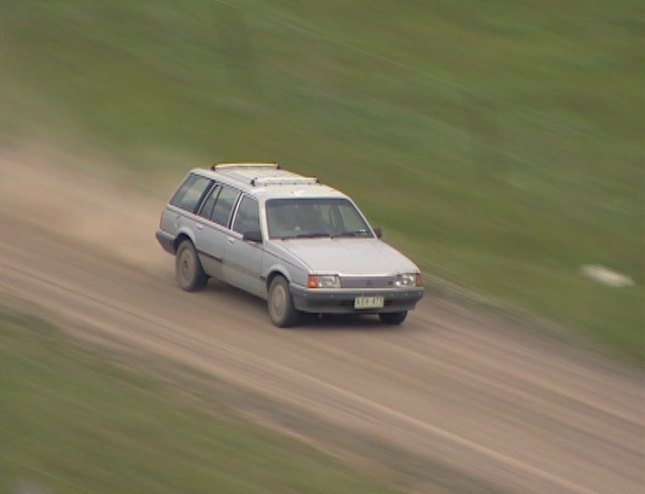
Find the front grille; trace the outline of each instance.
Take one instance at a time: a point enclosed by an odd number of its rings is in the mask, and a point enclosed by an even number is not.
[[[362,276],[341,276],[341,285],[343,288],[354,289],[385,289],[394,287],[395,277],[393,276],[372,276],[368,277]]]

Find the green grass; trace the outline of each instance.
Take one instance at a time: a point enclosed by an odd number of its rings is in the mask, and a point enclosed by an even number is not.
[[[166,382],[112,363],[110,354],[74,340],[42,321],[11,313],[0,313],[0,493],[32,492],[65,493],[241,493],[393,493],[397,491],[385,487],[335,460],[292,440],[239,419],[215,396],[210,396],[206,406],[190,396],[190,386],[185,386],[181,394]]]
[[[182,173],[191,166],[219,160],[278,160],[289,168],[316,175],[353,195],[374,223],[384,226],[386,236],[420,264],[426,272],[570,327],[643,362],[645,358],[643,292],[645,270],[643,193],[645,161],[644,33],[645,5],[637,0],[528,3],[507,0],[454,2],[332,1],[324,2],[171,0],[91,2],[83,0],[20,1],[0,0],[0,131],[4,136],[57,144],[79,154],[109,154],[113,161],[146,173]],[[621,289],[599,286],[578,274],[582,264],[601,264],[630,276],[637,285]]]

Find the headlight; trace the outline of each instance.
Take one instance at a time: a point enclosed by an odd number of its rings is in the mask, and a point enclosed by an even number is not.
[[[309,275],[307,281],[307,288],[341,288],[340,278],[336,275]]]
[[[396,278],[394,282],[394,286],[400,288],[406,288],[410,287],[419,286],[417,283],[417,273],[403,273],[405,274],[400,274],[396,276]]]

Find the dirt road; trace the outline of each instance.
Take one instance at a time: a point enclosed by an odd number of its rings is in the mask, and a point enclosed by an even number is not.
[[[152,353],[170,361],[184,363],[240,386],[266,395],[288,409],[380,439],[428,460],[428,468],[437,461],[512,493],[644,493],[644,402],[642,373],[585,351],[575,350],[489,315],[475,314],[427,298],[400,328],[383,327],[374,319],[313,321],[298,329],[280,330],[270,325],[263,302],[213,282],[203,293],[185,294],[174,283],[171,258],[156,245],[153,237],[165,193],[155,198],[95,174],[72,175],[67,169],[44,164],[39,160],[4,151],[0,174],[0,298],[25,301],[56,318],[79,322],[97,336],[121,341],[136,351]]]

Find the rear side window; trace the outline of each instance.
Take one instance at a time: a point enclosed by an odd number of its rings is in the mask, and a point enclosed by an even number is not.
[[[221,185],[215,185],[208,196],[198,214],[206,219],[210,219],[212,215],[214,205],[222,188]]]
[[[170,204],[190,212],[195,212],[199,205],[207,188],[211,180],[194,174],[190,174],[179,189],[177,191],[170,201]]]
[[[234,205],[240,193],[235,189],[229,186],[223,185],[217,197],[210,217],[212,221],[221,225],[227,226]]]

